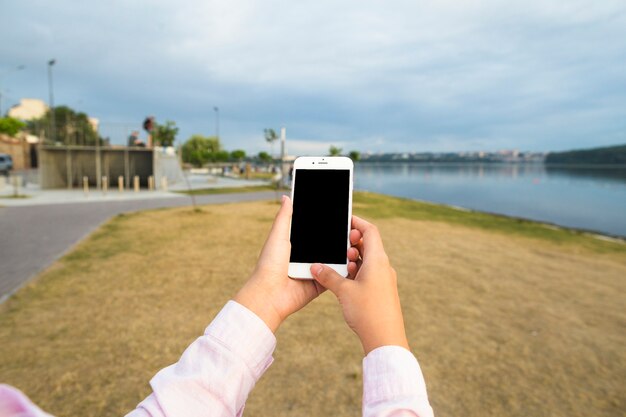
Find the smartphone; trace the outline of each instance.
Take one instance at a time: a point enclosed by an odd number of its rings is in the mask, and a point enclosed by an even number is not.
[[[315,263],[324,263],[336,271],[342,276],[347,277],[349,238],[352,210],[353,172],[354,168],[352,160],[346,157],[299,157],[294,161],[292,189],[293,212],[290,231],[291,250],[288,276],[297,279],[313,279],[310,270],[311,265]]]

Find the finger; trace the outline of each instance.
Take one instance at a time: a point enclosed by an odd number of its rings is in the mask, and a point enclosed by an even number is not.
[[[355,247],[351,247],[353,248],[348,249],[348,253],[347,256],[349,261],[347,266],[349,277],[350,279],[354,280],[362,263],[360,255],[358,251]]]
[[[354,262],[349,262],[347,268],[349,276],[348,278],[352,280],[354,280],[355,279],[360,267],[358,263]]]
[[[362,251],[362,235],[360,231],[356,229],[353,229],[350,231],[349,238],[351,246],[355,248],[360,251],[361,249]]]
[[[362,235],[360,231],[356,229],[352,229],[349,236],[351,245],[354,246],[358,245],[361,241]]]
[[[352,247],[348,249],[347,253],[347,257],[349,261],[357,262],[360,258],[360,255],[359,250],[354,247]]]
[[[320,283],[323,287],[328,289],[336,295],[338,296],[346,284],[351,281],[348,281],[331,268],[325,265],[317,263],[311,266],[311,272],[316,281]]]
[[[322,294],[322,293],[326,291],[326,288],[322,286],[319,282],[315,281],[311,281],[311,282],[314,286],[318,296]]]
[[[283,196],[281,206],[275,218],[272,228],[268,237],[268,242],[277,239],[289,239],[289,232],[291,221],[292,214],[293,210],[291,199],[287,196]]]
[[[304,291],[305,295],[306,303],[307,303],[314,299],[327,290],[322,286],[315,280],[289,280],[289,283],[297,287],[302,287]]]
[[[352,227],[358,230],[362,235],[362,243],[360,248],[359,248],[361,256],[365,258],[368,252],[372,251],[374,253],[384,253],[384,249],[381,237],[376,226],[364,220],[357,216],[353,215],[352,218]]]

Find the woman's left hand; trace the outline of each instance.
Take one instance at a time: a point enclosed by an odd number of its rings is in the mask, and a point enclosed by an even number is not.
[[[263,248],[253,273],[247,282],[234,297],[234,301],[238,302],[253,312],[265,322],[274,333],[281,323],[290,315],[301,309],[325,290],[316,280],[296,280],[288,277],[288,269],[291,247],[289,236],[289,232],[292,213],[292,203],[289,197],[283,195],[281,207],[274,221],[272,228]]]

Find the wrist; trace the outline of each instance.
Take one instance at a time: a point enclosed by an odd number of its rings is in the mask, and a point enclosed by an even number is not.
[[[399,346],[410,350],[403,324],[399,325],[396,321],[395,325],[393,324],[377,327],[377,330],[372,332],[363,332],[363,336],[359,335],[365,355],[369,354],[374,349],[384,346]]]
[[[394,337],[396,338],[380,339],[373,341],[362,341],[362,345],[365,357],[372,351],[380,347],[387,346],[398,346],[410,350],[406,337]]]
[[[270,303],[266,302],[267,298],[263,297],[244,287],[233,298],[233,300],[242,305],[259,317],[268,327],[275,334],[282,321],[282,319]]]

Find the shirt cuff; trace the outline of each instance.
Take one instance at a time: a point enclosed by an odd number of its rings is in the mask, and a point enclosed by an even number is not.
[[[257,380],[271,364],[273,360],[272,355],[276,345],[276,338],[269,328],[256,314],[237,302],[230,300],[206,329],[204,334],[215,339],[244,360],[247,365],[252,371]]]
[[[390,401],[417,397],[428,403],[425,382],[419,365],[413,354],[405,348],[398,346],[384,346],[373,350],[363,359],[363,381],[364,385],[363,400],[364,404],[372,404],[383,401]]]

